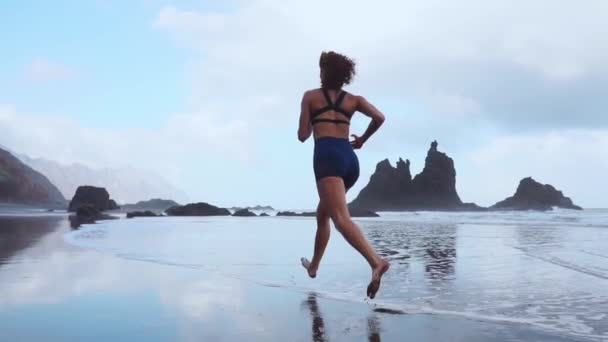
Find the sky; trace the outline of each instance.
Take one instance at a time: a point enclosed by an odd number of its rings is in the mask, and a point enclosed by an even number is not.
[[[357,75],[347,91],[364,96],[384,113],[387,121],[358,153],[362,177],[347,197],[350,201],[367,182],[377,163],[387,157],[394,164],[399,157],[410,160],[413,175],[421,171],[430,142],[437,139],[440,149],[454,159],[457,173],[457,190],[462,200],[488,206],[513,194],[520,179],[528,176],[553,185],[584,207],[608,207],[608,95],[608,43],[608,1],[497,0],[421,1],[396,0],[360,1],[233,0],[209,1],[128,0],[46,1],[25,0],[5,3],[0,7],[0,144],[16,152],[66,163],[78,162],[93,167],[134,167],[155,172],[185,191],[193,201],[204,201],[223,206],[269,204],[281,208],[314,208],[318,199],[312,169],[312,140],[300,144],[296,135],[301,95],[305,90],[318,87],[318,58],[322,50],[332,50],[349,55],[357,61]],[[369,121],[356,115],[351,126],[352,132],[362,134]]]

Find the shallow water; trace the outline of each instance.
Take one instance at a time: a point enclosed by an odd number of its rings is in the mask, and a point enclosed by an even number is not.
[[[525,323],[540,329],[577,337],[608,338],[608,211],[599,210],[583,212],[562,211],[547,213],[387,213],[377,219],[362,219],[357,221],[375,247],[392,262],[391,270],[385,277],[379,297],[373,302],[384,307],[411,313],[427,313],[460,316],[491,321]],[[313,291],[327,297],[362,302],[370,273],[363,259],[346,244],[340,235],[334,232],[316,280],[309,280],[298,266],[299,256],[310,256],[314,235],[314,220],[305,218],[270,218],[164,218],[105,222],[70,234],[66,238],[76,245],[111,253],[122,258],[215,272],[223,276],[305,292]]]
[[[39,217],[30,214],[16,218],[0,217],[0,322],[0,327],[15,339],[40,339],[26,327],[33,324],[39,330],[53,333],[56,340],[77,340],[85,337],[160,340],[209,338],[238,341],[239,331],[254,340],[281,340],[282,332],[292,340],[307,340],[304,334],[318,335],[319,319],[310,305],[310,293],[326,302],[319,302],[320,311],[326,314],[322,327],[333,340],[349,340],[380,324],[384,340],[399,340],[404,334],[437,340],[451,336],[463,341],[575,340],[608,341],[608,210],[591,210],[580,212],[563,210],[549,213],[383,213],[381,218],[356,220],[373,244],[392,264],[376,300],[365,305],[365,290],[370,274],[364,260],[334,231],[316,280],[309,279],[299,264],[300,256],[310,256],[314,239],[314,218],[261,218],[148,218],[108,221],[70,231],[63,215]],[[295,319],[288,306],[310,307],[312,328],[289,322]],[[53,325],[63,315],[66,320],[92,315],[92,321],[75,320],[85,326],[73,331]],[[368,318],[358,305],[375,307]]]

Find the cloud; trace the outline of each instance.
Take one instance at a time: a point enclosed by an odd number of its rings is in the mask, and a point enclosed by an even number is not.
[[[234,161],[246,161],[255,145],[249,137],[251,132],[246,124],[236,119],[226,119],[211,112],[195,111],[171,115],[160,128],[142,129],[138,128],[110,129],[85,127],[74,121],[60,116],[42,116],[19,112],[14,106],[0,105],[0,143],[14,151],[34,158],[40,157],[66,164],[77,162],[96,168],[112,167],[116,168],[129,167],[153,171],[162,175],[169,180],[179,182],[182,188],[187,188],[187,180],[182,179],[185,172],[190,172],[188,168],[204,169],[206,164],[213,164]]]
[[[36,59],[26,66],[25,73],[25,78],[30,81],[39,83],[43,83],[53,81],[58,81],[75,79],[81,75],[80,72],[66,65],[45,59]]]
[[[459,193],[466,200],[474,200],[487,205],[492,204],[513,194],[520,180],[525,177],[531,176],[541,183],[548,183],[563,191],[566,196],[570,196],[574,202],[586,207],[605,207],[608,203],[603,194],[608,193],[608,184],[605,180],[605,176],[608,172],[608,161],[605,157],[608,153],[608,129],[590,130],[580,130],[574,129],[549,132],[542,134],[526,134],[498,136],[486,144],[480,146],[456,161],[458,172]]]
[[[335,1],[330,3],[317,0],[311,2],[283,1],[243,1],[238,9],[220,12],[200,12],[166,6],[159,13],[154,26],[169,33],[181,43],[201,54],[200,63],[192,73],[197,80],[193,97],[225,99],[246,94],[280,98],[284,107],[293,104],[302,90],[317,85],[316,60],[321,49],[336,49],[352,55],[359,61],[359,76],[352,89],[381,98],[420,102],[428,111],[444,116],[455,112],[476,114],[467,119],[483,120],[510,130],[608,126],[608,118],[602,111],[608,104],[608,100],[598,92],[608,86],[608,46],[601,43],[607,31],[603,15],[608,9],[607,2],[595,1],[555,5],[552,1],[515,1],[491,2],[467,0],[451,4],[439,1],[380,1],[372,5],[357,1]]]
[[[547,156],[530,156],[524,145],[511,144],[511,152],[521,148],[521,162],[514,151],[504,158],[512,163],[478,163],[475,171],[471,151],[505,148],[496,140],[517,137],[541,141],[551,134],[572,138],[573,131],[594,132],[608,129],[608,98],[603,93],[608,87],[608,45],[603,43],[608,29],[604,19],[608,3],[603,1],[556,3],[552,1],[496,1],[464,0],[452,3],[437,0],[423,1],[380,0],[372,4],[361,1],[238,0],[205,4],[207,11],[170,5],[160,7],[151,25],[160,33],[171,37],[187,56],[184,71],[191,90],[185,112],[171,114],[159,129],[89,129],[65,118],[34,115],[11,109],[0,110],[0,129],[4,133],[0,142],[22,152],[67,162],[78,161],[91,165],[120,166],[136,164],[182,181],[182,187],[200,187],[211,200],[226,195],[226,182],[247,201],[276,201],[292,189],[274,186],[277,179],[296,182],[308,179],[310,146],[299,147],[294,140],[301,92],[318,84],[318,58],[320,51],[333,49],[356,57],[358,72],[350,91],[364,95],[385,112],[388,121],[361,154],[363,175],[372,171],[375,162],[388,156],[402,156],[421,161],[430,141],[436,139],[456,160],[457,165],[471,166],[469,174],[486,174],[493,189],[477,184],[474,179],[459,178],[459,184],[467,183],[464,200],[492,202],[513,191],[515,179],[501,178],[507,185],[491,183],[492,172],[525,173],[522,165],[535,157],[553,162],[550,150],[542,150]],[[565,167],[556,187],[566,187],[575,170]],[[351,123],[354,134],[363,130],[368,122],[359,116]],[[570,153],[594,148],[595,141],[583,139],[577,150],[565,149]],[[547,168],[529,171],[541,180],[555,171]],[[285,205],[312,206],[311,199],[297,199]],[[256,181],[241,175],[254,172]],[[504,172],[492,165],[507,167]]]

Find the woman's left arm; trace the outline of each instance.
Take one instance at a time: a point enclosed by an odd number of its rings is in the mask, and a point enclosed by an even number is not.
[[[310,122],[309,99],[308,92],[305,92],[302,98],[301,105],[301,110],[299,122],[298,137],[299,141],[304,142],[309,138],[312,133],[312,126]]]

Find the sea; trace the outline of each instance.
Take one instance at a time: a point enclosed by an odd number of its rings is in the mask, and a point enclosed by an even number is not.
[[[64,212],[2,208],[0,215],[0,323],[0,340],[78,340],[95,333],[104,338],[127,336],[131,339],[189,340],[182,335],[174,335],[173,326],[157,330],[171,333],[146,335],[146,324],[164,325],[178,314],[205,318],[212,312],[235,309],[245,296],[242,288],[257,287],[305,296],[312,293],[322,300],[353,304],[390,314],[445,318],[537,333],[537,340],[608,341],[608,209],[588,209],[581,211],[557,209],[547,212],[486,212],[464,213],[430,212],[380,212],[380,217],[354,219],[376,250],[391,263],[376,300],[368,300],[364,294],[371,272],[364,260],[334,228],[316,279],[309,279],[299,263],[300,256],[312,257],[316,221],[312,217],[167,217],[143,218],[110,220],[70,229]],[[94,319],[75,331],[64,328],[77,323],[82,315],[91,315]],[[154,319],[128,324],[129,317],[145,317],[154,313]],[[119,327],[114,335],[107,335],[103,327],[113,324]],[[498,340],[528,340],[504,337]],[[209,281],[193,281],[195,276]],[[180,278],[178,272],[192,276]],[[337,319],[335,324],[348,324]],[[278,311],[282,303],[274,303]]]

